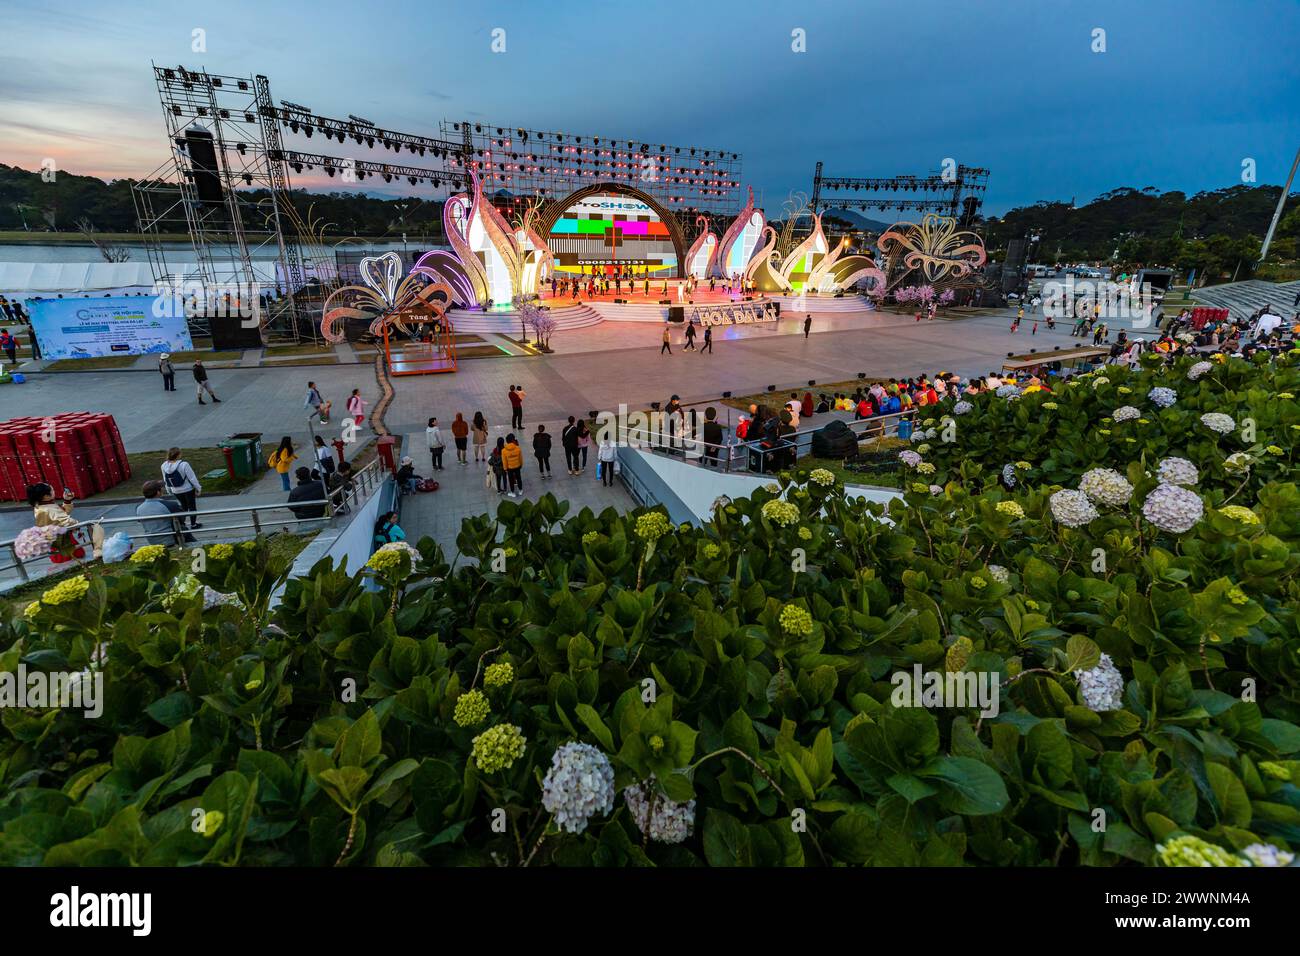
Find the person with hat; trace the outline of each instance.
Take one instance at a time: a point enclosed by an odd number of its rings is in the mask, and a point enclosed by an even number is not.
[[[170,354],[163,352],[159,358],[159,370],[163,378],[165,391],[175,391],[175,370],[170,358]]]

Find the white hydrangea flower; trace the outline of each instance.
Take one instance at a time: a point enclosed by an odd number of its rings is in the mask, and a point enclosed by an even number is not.
[[[624,797],[634,822],[643,834],[658,842],[673,844],[684,842],[693,833],[696,804],[696,800],[692,799],[685,803],[678,803],[655,791],[653,778],[624,790]]]
[[[544,808],[555,816],[555,822],[560,828],[572,833],[582,833],[593,816],[609,812],[613,809],[615,797],[613,768],[607,756],[595,746],[571,741],[559,747],[553,755],[551,766],[543,781],[542,801]]]
[[[1225,459],[1224,464],[1225,470],[1236,473],[1244,473],[1249,472],[1253,462],[1249,454],[1242,452],[1238,452],[1230,455]]]
[[[1091,669],[1074,671],[1085,706],[1096,712],[1103,712],[1121,709],[1124,686],[1123,676],[1115,666],[1109,655],[1101,653],[1098,665]]]
[[[956,415],[964,415],[972,411],[974,407],[971,402],[962,400],[964,401],[958,401],[953,407],[953,413]]]
[[[1009,463],[1004,465],[1001,471],[1001,479],[1004,485],[1008,488],[1014,488],[1018,482],[1015,472],[1015,468],[1013,464]]]
[[[922,461],[922,456],[916,452],[909,449],[900,452],[899,457],[902,462],[909,467],[914,468]]]
[[[1007,398],[1019,397],[1021,393],[1019,387],[1013,384],[1005,384],[998,387],[995,393],[998,397]]]
[[[378,548],[376,552],[388,552],[392,551],[401,552],[405,552],[409,557],[413,565],[418,563],[421,559],[421,555],[417,549],[404,541],[388,542]]]
[[[1100,516],[1096,509],[1083,492],[1075,490],[1064,489],[1054,493],[1049,500],[1049,505],[1055,519],[1061,524],[1071,528],[1082,527]]]
[[[1204,504],[1199,495],[1192,491],[1172,484],[1162,483],[1149,494],[1142,507],[1143,516],[1160,530],[1175,533],[1185,533],[1200,521],[1204,513]]]
[[[1169,484],[1189,487],[1197,484],[1199,480],[1199,472],[1195,465],[1187,459],[1178,457],[1170,457],[1162,459],[1158,464],[1157,475],[1160,482]]]
[[[1295,858],[1295,854],[1280,849],[1270,844],[1254,843],[1244,848],[1241,853],[1254,867],[1286,867],[1291,865]]]
[[[1192,365],[1187,372],[1187,378],[1192,381],[1195,381],[1213,369],[1213,363],[1206,361],[1201,361]]]
[[[1200,418],[1202,424],[1214,431],[1224,435],[1232,432],[1236,429],[1236,424],[1233,418],[1227,414],[1215,412],[1204,413]]]
[[[1130,499],[1134,489],[1124,476],[1114,469],[1104,468],[1091,469],[1083,474],[1080,483],[1080,490],[1092,501],[1116,507],[1126,504]]]
[[[1140,418],[1141,414],[1140,410],[1133,406],[1125,405],[1116,409],[1112,416],[1115,422],[1121,422]]]
[[[208,610],[218,606],[229,605],[242,606],[242,602],[236,594],[219,592],[208,586],[204,586],[204,609]]]
[[[1177,392],[1171,388],[1158,386],[1149,390],[1147,397],[1152,403],[1161,408],[1168,408],[1173,406],[1177,400]]]
[[[1009,584],[1010,576],[1010,572],[1006,567],[998,565],[988,565],[988,572],[995,582],[1002,584]]]

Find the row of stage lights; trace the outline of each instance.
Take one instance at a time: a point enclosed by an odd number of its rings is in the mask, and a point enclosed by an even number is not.
[[[704,157],[710,157],[716,154],[719,160],[726,159],[726,152],[721,150],[687,147],[690,157],[702,153]],[[556,143],[562,143],[565,137],[565,133],[543,133],[533,132],[531,135],[544,141],[549,136],[553,136]],[[526,142],[530,137],[530,132],[518,127],[515,131],[516,135]],[[509,130],[498,126],[495,130],[497,136],[508,135]],[[468,125],[457,122],[453,124],[454,131],[461,131],[463,126],[468,129]],[[649,143],[640,143],[640,150],[644,153],[652,148]],[[474,132],[480,134],[484,132],[483,124],[474,124]],[[600,145],[602,137],[588,137],[594,145]],[[582,144],[584,137],[573,135],[572,140],[577,144]],[[634,141],[625,141],[628,149],[634,149],[636,145]],[[612,146],[616,146],[617,140],[606,137],[606,142]],[[739,154],[734,152],[729,155],[734,162],[739,160]],[[683,147],[674,147],[674,154],[681,154]],[[659,150],[666,153],[668,146],[660,145]]]

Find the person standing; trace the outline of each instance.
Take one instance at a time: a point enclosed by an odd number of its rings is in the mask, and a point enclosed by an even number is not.
[[[611,439],[606,435],[601,441],[597,451],[598,467],[601,474],[602,484],[607,487],[613,487],[614,466],[616,455],[616,449]]]
[[[201,492],[201,487],[192,467],[183,457],[179,447],[171,447],[168,452],[166,461],[162,463],[161,469],[165,486],[179,504],[182,511],[190,513],[189,520],[191,529],[201,528],[196,514],[197,508],[196,498]],[[182,527],[185,520],[183,516],[181,521]]]
[[[546,432],[544,423],[539,425],[533,440],[534,453],[538,463],[540,478],[545,479],[553,477],[550,464],[550,458],[552,446],[552,436]]]
[[[336,467],[334,455],[322,436],[316,435],[314,439],[314,455],[319,467],[320,474],[327,480],[334,472]]]
[[[522,465],[523,459],[522,450],[518,444],[515,434],[511,432],[506,437],[506,441],[502,451],[502,465],[505,470],[508,487],[508,497],[522,497]]]
[[[585,419],[581,419],[577,421],[577,445],[580,464],[578,464],[578,469],[579,473],[585,471],[588,457],[588,451],[591,444],[591,436]]]
[[[665,352],[671,355],[672,354],[671,345],[671,336],[669,326],[665,324],[662,335],[661,355]]]
[[[457,412],[451,428],[456,449],[458,463],[464,465],[468,464],[466,453],[469,430],[469,425],[464,419],[462,413]]]
[[[351,393],[347,401],[347,409],[349,414],[353,419],[356,426],[360,427],[364,420],[364,414],[365,408],[368,403],[361,397],[359,388],[354,388]]]
[[[576,476],[578,472],[578,432],[575,416],[569,416],[567,424],[561,433],[561,443],[565,453],[567,471],[572,476]]]
[[[488,435],[488,426],[482,412],[476,411],[471,427],[474,448],[475,462],[481,461],[485,462],[487,457],[486,446]]]
[[[707,325],[704,328],[702,343],[700,350],[700,354],[704,354],[706,351],[712,355],[713,349],[712,327]]]
[[[0,328],[0,347],[6,354],[11,365],[17,365],[16,354],[17,342],[13,335],[10,334],[7,328]]]
[[[297,459],[290,436],[285,435],[282,439],[277,449],[268,459],[268,465],[276,470],[281,478],[283,490],[287,491],[291,490],[291,484],[289,476],[292,464]]]
[[[803,330],[805,339],[809,338],[812,323],[811,314],[806,314],[803,324]]]
[[[444,470],[442,460],[445,447],[445,443],[441,434],[436,417],[430,417],[426,430],[426,441],[431,457],[432,469],[436,471]]]
[[[511,406],[511,428],[522,429],[523,425],[523,404],[524,392],[521,386],[511,385],[509,389],[508,396]]]
[[[169,353],[161,353],[159,360],[159,371],[163,378],[165,391],[175,391],[175,370],[170,358]]]
[[[208,373],[201,360],[196,360],[193,365],[192,372],[196,385],[196,393],[199,405],[205,404],[202,394],[206,391],[214,403],[222,402],[214,393],[208,379]]]
[[[498,438],[495,447],[489,456],[488,463],[490,470],[495,478],[498,494],[504,494],[506,490],[506,474],[503,462],[503,452],[505,445],[505,438]]]
[[[704,452],[706,465],[710,467],[716,467],[723,438],[723,429],[716,419],[717,415],[716,407],[710,406],[705,409],[705,421],[702,431],[702,439],[705,444]]]

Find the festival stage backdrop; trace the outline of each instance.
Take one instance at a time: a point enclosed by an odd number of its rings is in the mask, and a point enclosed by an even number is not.
[[[555,224],[546,240],[555,257],[555,270],[562,275],[590,274],[602,271],[610,273],[618,266],[627,266],[633,275],[667,276],[677,274],[677,256],[668,227],[649,206],[633,197],[614,194],[598,194],[581,199],[565,210]]]
[[[155,296],[114,297],[66,299],[30,299],[25,303],[44,359],[85,358],[101,356],[186,351],[193,347],[184,315],[154,316]]]

